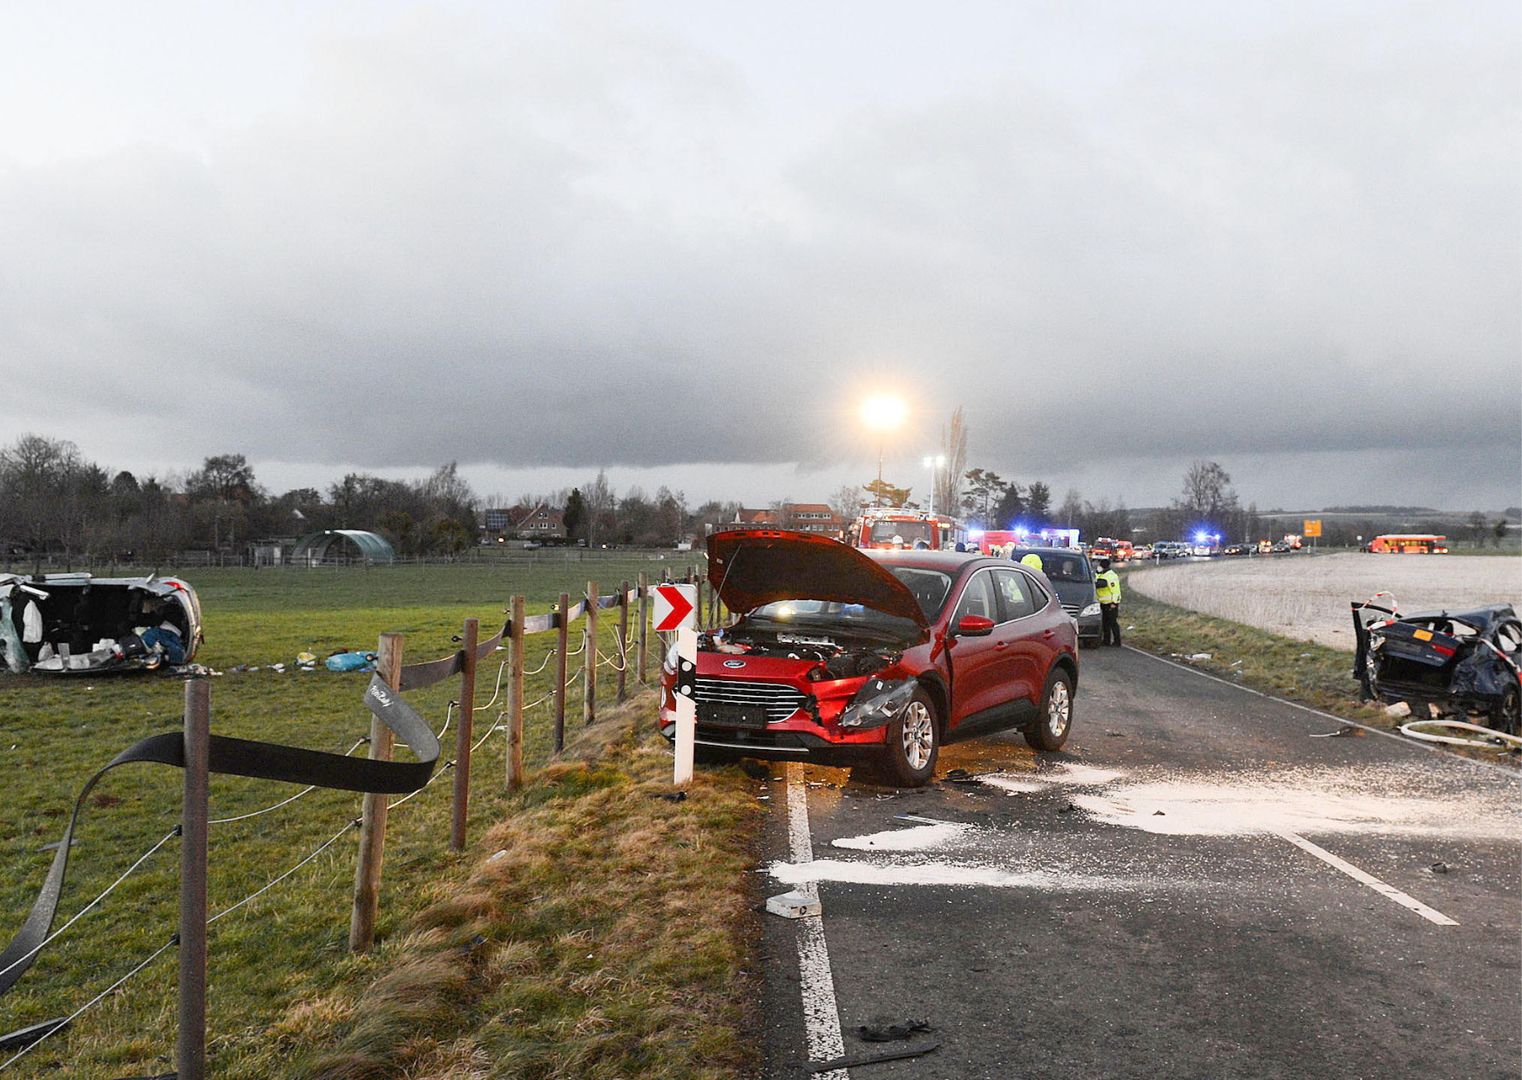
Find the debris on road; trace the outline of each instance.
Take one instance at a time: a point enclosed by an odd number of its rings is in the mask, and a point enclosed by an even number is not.
[[[1364,730],[1353,725],[1344,725],[1335,731],[1319,733],[1311,733],[1309,737],[1318,738],[1351,737],[1362,737],[1366,734]]]
[[[1435,874],[1445,874],[1449,873],[1449,867],[1444,863],[1440,861],[1434,863],[1429,866],[1429,871]]]
[[[803,890],[795,890],[770,897],[766,900],[765,908],[768,912],[786,918],[796,919],[822,915],[822,906],[817,894],[811,895]]]
[[[823,1062],[811,1063],[806,1071],[813,1074],[919,1057],[937,1050],[941,1045],[940,1041],[916,1047],[909,1047],[901,1050],[872,1054],[847,1055]]]
[[[857,1036],[864,1041],[873,1042],[884,1042],[906,1040],[916,1034],[929,1033],[935,1030],[927,1020],[912,1018],[899,1023],[893,1023],[885,1025],[858,1025]]]

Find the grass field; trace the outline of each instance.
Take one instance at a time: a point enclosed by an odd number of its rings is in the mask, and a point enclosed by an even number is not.
[[[1259,558],[1218,559],[1208,562],[1185,562],[1133,569],[1127,574],[1127,590],[1178,607],[1210,614],[1293,638],[1350,651],[1354,646],[1349,601],[1366,599],[1377,591],[1392,591],[1404,613],[1441,608],[1456,610],[1506,602],[1522,607],[1522,558],[1453,559],[1445,556],[1410,556],[1343,553],[1315,557],[1305,554]]]
[[[345,824],[358,815],[359,796],[319,790],[271,813],[212,827],[210,905],[214,913],[259,889],[337,835],[332,845],[262,897],[215,924],[211,932],[210,1030],[218,1077],[270,1077],[269,1029],[299,1003],[323,998],[381,963],[410,918],[468,878],[481,850],[454,856],[447,849],[449,774],[391,814],[378,931],[385,944],[374,958],[350,960],[345,951],[356,838]],[[478,617],[485,637],[501,625],[507,596],[527,594],[530,613],[547,609],[562,590],[576,595],[594,572],[604,593],[652,564],[640,557],[583,564],[479,565],[329,570],[201,570],[187,576],[201,593],[208,641],[198,660],[221,671],[246,663],[263,670],[225,675],[212,681],[213,731],[343,752],[369,729],[360,698],[367,676],[311,672],[277,674],[267,666],[307,649],[321,656],[337,648],[372,648],[380,631],[404,631],[411,662],[448,654],[464,617]],[[10,786],[0,814],[0,939],[19,928],[51,857],[41,847],[59,837],[71,799],[89,775],[136,738],[178,728],[184,685],[176,679],[150,676],[85,681],[0,677],[0,761]],[[171,839],[94,912],[46,950],[30,973],[0,1004],[0,1032],[73,1011],[166,941],[175,928],[177,847]],[[5,1073],[111,1077],[169,1071],[174,1043],[173,950]],[[173,828],[178,816],[178,773],[160,766],[118,769],[97,788],[84,815],[60,914],[60,924]],[[525,797],[503,793],[505,741],[492,735],[477,754],[473,774],[473,838],[523,807]],[[238,816],[293,795],[291,787],[228,777],[212,779],[212,818]],[[525,756],[532,769],[551,751],[547,701],[526,716]],[[409,698],[436,729],[443,723],[458,682],[452,679]],[[501,653],[482,663],[477,703],[490,699]],[[537,668],[553,643],[553,634],[529,639],[528,668]],[[614,652],[616,619],[603,618],[600,648]],[[546,694],[548,670],[527,680],[530,702]],[[611,705],[613,671],[603,668],[600,699]],[[494,721],[500,702],[477,716],[478,734]],[[579,725],[579,703],[573,691],[568,726]],[[453,730],[443,738],[445,759],[453,757]]]

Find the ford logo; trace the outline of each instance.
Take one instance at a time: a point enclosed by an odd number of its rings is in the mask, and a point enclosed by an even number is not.
[[[737,669],[743,668],[746,666],[746,662],[742,660],[728,660],[723,662],[724,668]]]

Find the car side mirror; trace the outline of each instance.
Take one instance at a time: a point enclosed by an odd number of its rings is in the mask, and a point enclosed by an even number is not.
[[[972,615],[964,615],[960,620],[954,630],[955,635],[959,637],[980,637],[990,635],[995,627],[994,621],[984,616]]]

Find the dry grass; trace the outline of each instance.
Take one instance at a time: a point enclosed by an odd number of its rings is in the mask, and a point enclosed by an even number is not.
[[[561,760],[542,771],[482,840],[475,864],[439,889],[432,902],[373,957],[355,961],[330,993],[288,1009],[260,1048],[239,1058],[227,1075],[377,1080],[383,1077],[454,1078],[735,1077],[755,1072],[755,988],[746,972],[756,926],[744,871],[754,862],[751,844],[760,811],[751,782],[735,769],[700,773],[681,804],[655,797],[670,792],[670,757],[646,723],[652,700],[648,694],[608,715]]]
[[[1209,563],[1184,563],[1132,570],[1126,575],[1127,588],[1161,602],[1260,628],[1292,638],[1350,651],[1354,646],[1349,601],[1365,599],[1378,591],[1391,591],[1405,612],[1447,607],[1454,610],[1510,602],[1522,609],[1522,558],[1457,559],[1440,556],[1402,556],[1344,553],[1324,556],[1299,555],[1215,560]]]

